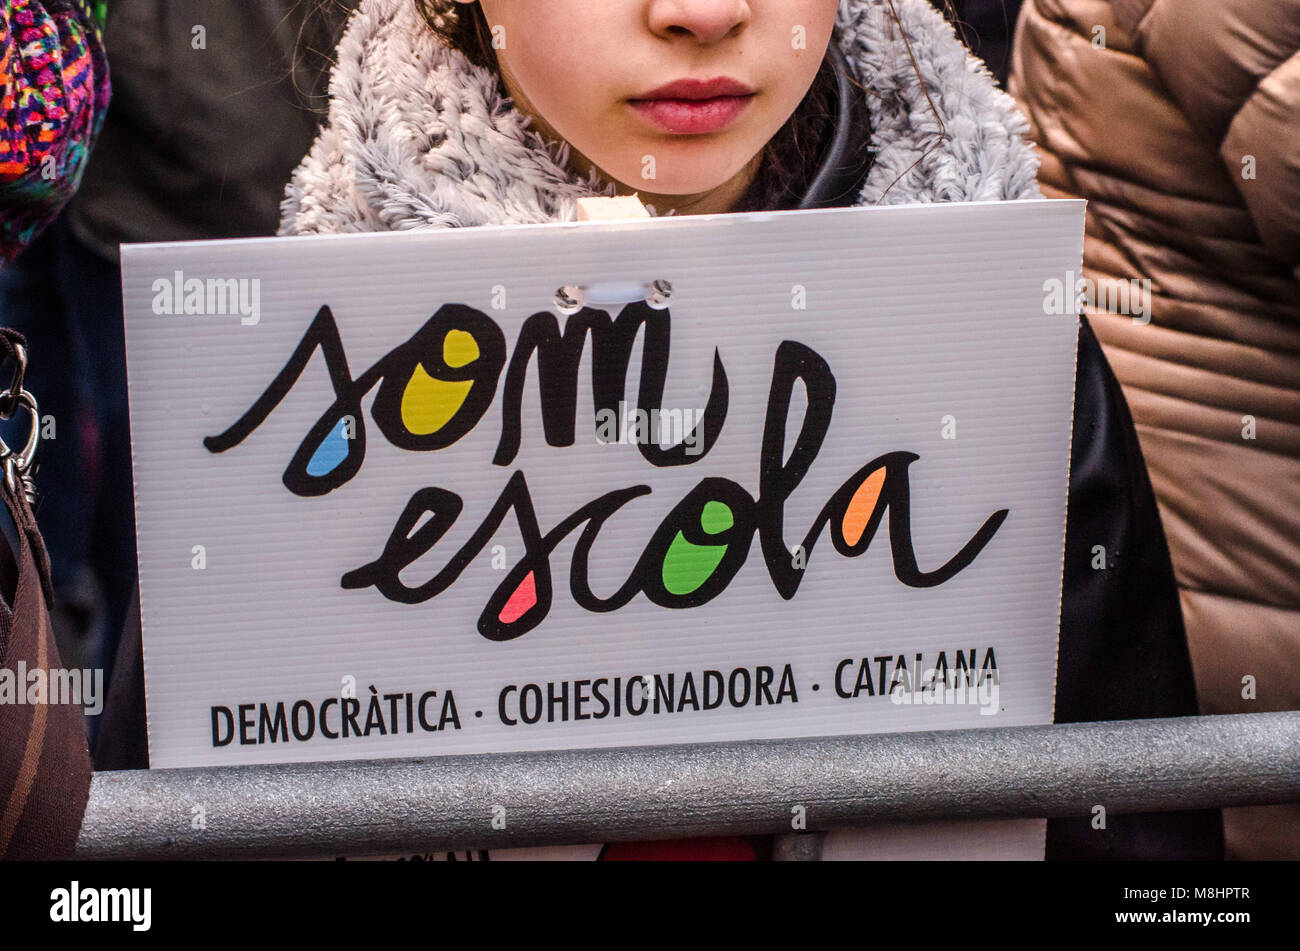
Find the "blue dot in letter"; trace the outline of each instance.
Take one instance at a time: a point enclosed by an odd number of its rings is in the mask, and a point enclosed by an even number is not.
[[[307,466],[307,475],[314,477],[324,476],[331,472],[347,457],[350,447],[346,432],[347,419],[341,419],[318,447]]]

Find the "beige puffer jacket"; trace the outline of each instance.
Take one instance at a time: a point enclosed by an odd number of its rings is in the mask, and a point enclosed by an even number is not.
[[[1095,282],[1093,326],[1127,395],[1158,498],[1178,580],[1203,714],[1300,709],[1300,0],[1026,0],[1018,27],[1011,90],[1030,119],[1042,159],[1040,179],[1045,195],[1088,198],[1085,276]],[[1237,858],[1300,858],[1299,806],[1224,810],[1227,855]],[[1151,281],[1148,301],[1131,281]]]

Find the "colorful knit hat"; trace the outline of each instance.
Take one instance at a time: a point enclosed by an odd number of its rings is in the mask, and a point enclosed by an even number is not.
[[[6,0],[0,7],[0,267],[9,262],[55,217],[76,190],[84,170],[88,154],[101,127],[110,97],[108,68],[102,44],[101,25],[92,13],[93,0]]]

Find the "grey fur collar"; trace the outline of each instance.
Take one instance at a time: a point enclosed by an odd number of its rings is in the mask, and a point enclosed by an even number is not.
[[[363,0],[340,44],[330,86],[331,100],[327,124],[290,181],[282,207],[281,234],[314,234],[573,220],[578,196],[614,193],[599,179],[581,180],[566,169],[567,144],[548,146],[498,92],[496,77],[441,44],[417,17],[413,0]],[[838,19],[841,48],[866,94],[876,158],[857,204],[1038,198],[1036,157],[1023,137],[1028,126],[979,61],[967,53],[943,18],[924,0],[841,0]],[[926,92],[945,124],[943,140]],[[918,82],[913,57],[925,83]]]

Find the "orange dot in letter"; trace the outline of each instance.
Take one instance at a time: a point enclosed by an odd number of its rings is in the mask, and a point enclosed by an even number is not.
[[[851,499],[842,520],[841,532],[848,545],[853,546],[859,542],[875,509],[884,484],[887,470],[882,467],[872,472],[860,485]]]

